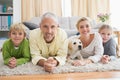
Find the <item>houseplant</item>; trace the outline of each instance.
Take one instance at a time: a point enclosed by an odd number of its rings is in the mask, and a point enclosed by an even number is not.
[[[101,13],[100,12],[97,16],[98,18],[101,22],[105,22],[109,20],[110,14],[106,13],[105,14]]]

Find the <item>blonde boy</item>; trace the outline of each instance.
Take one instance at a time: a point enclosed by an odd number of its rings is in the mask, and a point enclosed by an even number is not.
[[[27,39],[25,39],[26,34],[25,31],[25,26],[21,23],[18,23],[11,25],[9,33],[9,39],[4,42],[2,50],[3,60],[4,58],[4,64],[10,66],[8,67],[13,68],[17,66],[25,63],[29,61],[30,61],[30,52],[29,43]]]

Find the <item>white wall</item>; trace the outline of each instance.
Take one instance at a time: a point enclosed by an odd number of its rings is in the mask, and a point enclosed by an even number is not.
[[[13,0],[13,23],[17,22],[21,22],[21,0]]]
[[[114,27],[119,28],[120,26],[120,9],[119,11],[120,5],[120,0],[110,0],[110,11],[111,15],[110,16],[111,22],[111,26]]]

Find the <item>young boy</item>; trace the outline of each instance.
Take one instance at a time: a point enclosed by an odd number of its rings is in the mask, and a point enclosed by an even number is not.
[[[101,60],[102,63],[108,63],[108,62],[116,59],[116,54],[117,50],[116,52],[117,45],[115,41],[112,37],[112,29],[109,25],[105,24],[104,24],[100,27],[99,32],[100,33],[103,40],[104,53]]]
[[[4,64],[10,66],[8,67],[13,68],[17,66],[25,63],[29,61],[30,61],[30,52],[29,43],[27,39],[25,37],[26,35],[25,30],[25,26],[21,23],[15,23],[17,24],[13,24],[10,28],[9,35],[9,39],[4,42],[2,50],[3,60],[4,58]]]

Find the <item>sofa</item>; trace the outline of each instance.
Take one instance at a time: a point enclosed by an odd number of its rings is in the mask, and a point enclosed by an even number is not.
[[[74,16],[72,17],[58,17],[59,24],[60,28],[63,28],[66,32],[68,36],[69,37],[77,34],[78,32],[76,26],[77,21],[82,17]],[[39,27],[39,23],[41,19],[40,17],[33,17],[32,19],[24,22],[23,23],[31,30]],[[96,31],[96,27],[97,27],[95,20],[91,20],[89,17],[88,20],[89,18],[92,25],[92,30],[95,31]]]

